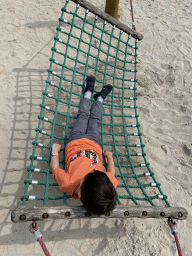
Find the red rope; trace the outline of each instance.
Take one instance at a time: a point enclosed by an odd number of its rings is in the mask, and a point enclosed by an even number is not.
[[[43,237],[37,239],[37,240],[40,244],[46,256],[51,256],[51,255],[48,250],[42,238]]]
[[[183,255],[180,245],[177,233],[174,233],[174,235],[177,247],[179,256],[183,256]]]
[[[131,9],[132,19],[132,29],[136,30],[134,19],[133,10],[132,0],[130,0]]]
[[[168,223],[172,231],[173,236],[174,234],[176,245],[177,245],[178,253],[179,256],[183,256],[183,255],[179,241],[178,237],[178,233],[176,229],[176,224],[170,217],[168,220]]]

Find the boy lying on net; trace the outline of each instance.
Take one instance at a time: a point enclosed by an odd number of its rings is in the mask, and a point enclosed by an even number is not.
[[[89,117],[90,99],[94,90],[95,76],[88,76],[86,79],[86,85],[84,91],[84,98],[81,98],[76,121],[70,132],[66,145],[65,151],[66,165],[67,171],[63,170],[59,167],[59,158],[58,154],[62,147],[58,144],[53,144],[52,149],[51,167],[54,178],[58,184],[61,191],[71,194],[73,199],[80,199],[86,210],[90,213],[97,214],[97,215],[106,214],[113,210],[116,204],[117,198],[116,189],[118,182],[114,175],[115,175],[115,170],[112,152],[102,150],[99,144],[99,125],[101,121],[102,103],[103,101],[112,90],[112,85],[110,84],[103,86],[102,90],[94,95],[94,102],[90,111],[90,115]],[[102,161],[102,153],[107,159],[108,164],[107,167],[107,172],[104,172]]]

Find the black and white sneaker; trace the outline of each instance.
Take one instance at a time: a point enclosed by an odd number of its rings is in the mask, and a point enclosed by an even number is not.
[[[100,95],[104,100],[106,98],[108,94],[112,91],[113,86],[110,84],[105,84],[107,85],[103,86],[102,90],[94,95],[95,102]]]
[[[94,76],[88,76],[85,81],[85,86],[84,93],[86,93],[88,91],[92,92],[93,94],[95,82],[96,81],[96,77]]]

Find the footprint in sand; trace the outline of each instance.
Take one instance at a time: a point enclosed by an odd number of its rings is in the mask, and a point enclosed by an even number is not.
[[[182,148],[183,152],[188,156],[190,156],[191,152],[191,150],[185,143]]]
[[[183,62],[184,66],[184,71],[186,72],[190,72],[192,68],[189,61],[188,60],[184,60]]]
[[[175,73],[174,69],[170,64],[169,67],[169,74],[165,77],[165,81],[171,86],[175,86]]]

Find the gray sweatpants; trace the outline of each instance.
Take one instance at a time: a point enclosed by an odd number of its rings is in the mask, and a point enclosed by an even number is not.
[[[99,127],[101,120],[102,104],[103,103],[99,101],[95,101],[92,106],[90,111],[90,115],[89,116],[90,103],[91,103],[89,99],[87,98],[81,98],[80,103],[76,121],[72,129],[71,130],[66,143],[67,144],[72,141],[78,139],[82,138],[86,138],[91,140],[99,144],[100,141],[99,136]]]

